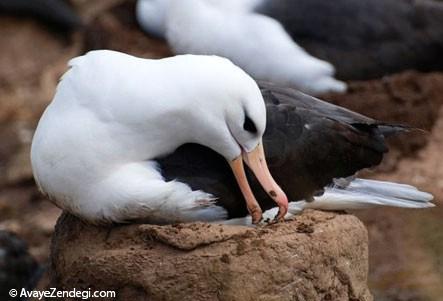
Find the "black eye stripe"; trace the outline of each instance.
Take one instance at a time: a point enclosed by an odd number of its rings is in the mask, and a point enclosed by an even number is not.
[[[252,133],[257,133],[257,129],[254,123],[248,116],[249,115],[245,115],[245,119],[243,127],[244,129],[245,130]]]

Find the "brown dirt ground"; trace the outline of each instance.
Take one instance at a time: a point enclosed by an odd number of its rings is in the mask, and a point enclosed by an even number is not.
[[[29,162],[29,148],[32,134],[39,116],[52,97],[57,80],[64,70],[68,59],[89,49],[110,48],[146,57],[160,57],[171,54],[163,42],[148,38],[138,29],[131,14],[133,1],[113,0],[94,1],[72,0],[76,8],[88,22],[86,29],[67,38],[48,32],[46,28],[30,20],[0,16],[0,229],[7,229],[17,233],[28,241],[31,253],[42,263],[47,263],[49,242],[59,210],[41,197],[34,185]],[[426,74],[410,71],[377,80],[362,82],[351,82],[349,92],[345,95],[325,95],[326,99],[379,119],[409,124],[424,129],[429,133],[417,131],[392,141],[392,150],[380,168],[368,174],[368,176],[413,184],[434,194],[438,205],[443,203],[443,165],[441,152],[443,148],[443,112],[440,107],[443,102],[443,73],[430,73]],[[413,211],[394,209],[380,209],[357,213],[368,227],[370,238],[370,284],[377,300],[443,300],[443,234],[441,230],[443,213],[441,207],[424,211]]]

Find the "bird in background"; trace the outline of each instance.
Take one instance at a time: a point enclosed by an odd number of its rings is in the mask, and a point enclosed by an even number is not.
[[[378,165],[386,151],[385,137],[404,131],[407,127],[382,123],[339,107],[331,105],[293,90],[269,84],[259,87],[251,77],[228,60],[214,56],[183,55],[159,60],[143,59],[112,51],[92,51],[70,61],[71,69],[63,76],[54,98],[40,120],[32,142],[31,159],[35,179],[41,189],[57,206],[92,223],[129,222],[168,223],[201,221],[248,224],[261,222],[264,208],[275,215],[277,221],[304,208],[343,209],[382,205],[417,208],[432,206],[432,196],[407,185],[348,178],[361,169]],[[243,166],[243,160],[249,168],[249,179]],[[268,168],[268,160],[277,184]]]
[[[0,0],[0,13],[24,16],[31,16],[48,25],[52,28],[56,30],[70,32],[79,28],[82,24],[81,18],[77,15],[73,9],[62,0]]]
[[[338,78],[345,80],[364,80],[382,77],[386,75],[408,70],[433,71],[443,69],[443,61],[440,56],[443,51],[443,2],[433,0],[358,0],[336,0],[332,1],[316,0],[257,0],[257,4],[251,8],[256,12],[267,15],[279,21],[291,36],[295,40],[305,49],[314,56],[330,62],[336,67]]]
[[[24,240],[23,240],[15,234],[11,232],[0,230],[0,295],[3,300],[27,300],[19,295],[22,289],[32,290],[35,286],[42,275],[44,270],[29,253],[28,248]],[[13,298],[9,293],[11,289],[15,289],[18,293],[18,298]]]
[[[177,0],[138,0],[136,10],[136,15],[141,28],[157,36],[165,37],[172,50],[177,54],[183,54],[187,53],[205,55],[218,55],[229,59],[244,70],[255,79],[269,81],[284,86],[289,86],[314,95],[329,92],[345,92],[346,84],[334,78],[335,68],[329,63],[312,56],[294,42],[278,21],[269,17],[249,11],[251,7],[255,6],[254,1],[247,1],[240,5],[233,1],[229,1],[224,4],[220,4],[216,1],[196,0],[181,1]]]
[[[202,0],[221,9],[233,12],[262,14],[277,20],[292,38],[311,55],[331,63],[336,69],[336,77],[342,80],[367,80],[407,70],[434,71],[443,69],[443,62],[440,58],[443,48],[443,2],[432,0],[413,1],[383,0],[340,0],[334,1],[312,0],[245,0],[241,1],[231,0],[220,1],[216,0]],[[166,30],[164,23],[165,3],[169,0],[139,0],[137,13],[139,22],[144,30],[157,37],[164,37]]]

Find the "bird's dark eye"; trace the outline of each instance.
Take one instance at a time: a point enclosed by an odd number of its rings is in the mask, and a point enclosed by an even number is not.
[[[257,129],[253,121],[246,115],[245,118],[244,124],[243,126],[244,130],[248,131],[249,132],[254,134],[257,133]]]

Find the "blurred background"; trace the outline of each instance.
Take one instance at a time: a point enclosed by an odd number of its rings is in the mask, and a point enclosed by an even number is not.
[[[49,284],[45,268],[49,261],[50,238],[60,210],[40,195],[33,180],[29,157],[30,145],[34,129],[43,111],[52,98],[59,78],[66,69],[67,60],[93,49],[112,49],[147,58],[158,58],[173,55],[164,41],[149,36],[140,29],[135,18],[135,0],[72,0],[68,1],[52,0],[47,2],[60,2],[66,4],[67,11],[62,13],[61,19],[47,17],[50,9],[40,6],[40,12],[29,13],[25,10],[11,13],[6,0],[0,0],[0,231],[12,232],[26,242],[30,253],[40,267],[38,272],[43,275],[36,286],[42,288]],[[370,210],[356,213],[367,226],[370,240],[370,261],[369,284],[375,299],[380,301],[395,300],[410,301],[443,300],[443,106],[443,71],[439,71],[443,65],[443,51],[435,56],[428,56],[426,64],[388,70],[383,74],[376,73],[365,74],[364,70],[354,76],[346,70],[337,69],[337,76],[348,84],[348,91],[344,94],[324,94],[321,98],[384,121],[407,123],[426,131],[407,134],[391,142],[391,150],[380,167],[367,173],[367,177],[407,183],[434,194],[437,208],[425,210],[390,209]],[[300,45],[315,53],[313,46],[305,39]],[[0,251],[0,280],[5,265]],[[347,57],[333,57],[337,62]],[[437,37],[443,45],[443,35]],[[428,62],[431,57],[436,63]],[[379,22],[369,18],[370,22]]]

